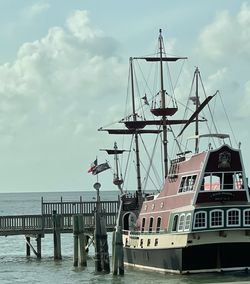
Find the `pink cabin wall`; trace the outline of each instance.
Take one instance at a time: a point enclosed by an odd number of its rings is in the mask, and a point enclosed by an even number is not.
[[[143,204],[138,222],[138,226],[141,226],[142,217],[146,218],[145,226],[145,230],[148,230],[150,217],[154,217],[153,230],[154,232],[156,229],[156,221],[159,216],[162,217],[161,229],[167,229],[170,213],[173,209],[190,205],[192,205],[193,200],[197,187],[199,180],[199,175],[203,167],[206,156],[206,152],[204,152],[191,157],[188,161],[179,162],[179,167],[178,176],[175,180],[171,180],[167,179],[163,189],[159,195],[154,200],[146,201]],[[183,176],[187,176],[190,175],[197,175],[197,177],[194,186],[194,190],[189,192],[182,193],[178,193],[180,183]]]

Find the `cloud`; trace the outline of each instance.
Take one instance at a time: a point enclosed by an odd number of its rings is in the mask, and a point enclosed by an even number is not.
[[[95,37],[96,37],[95,31],[90,27],[89,22],[89,15],[88,11],[77,11],[73,13],[72,13],[66,22],[66,25],[71,33],[77,38],[78,38],[84,41],[84,40],[91,39]]]
[[[214,20],[209,24],[203,28],[199,36],[195,53],[196,58],[207,75],[206,82],[209,92],[215,92],[216,89],[220,90],[226,101],[227,109],[231,116],[231,119],[240,120],[240,118],[250,118],[250,114],[245,105],[250,105],[250,100],[248,84],[248,73],[249,67],[247,62],[250,60],[250,5],[246,2],[244,2],[237,13],[231,13],[227,10],[218,12]],[[244,104],[242,104],[242,100],[244,100]],[[234,112],[236,108],[238,111]]]
[[[11,63],[0,64],[0,147],[7,149],[2,160],[12,160],[12,164],[5,167],[0,164],[0,169],[11,172],[21,177],[15,179],[22,184],[28,183],[28,172],[30,168],[39,166],[41,174],[51,176],[48,172],[55,172],[55,176],[64,175],[65,166],[58,168],[57,163],[64,165],[70,154],[74,160],[70,162],[75,170],[71,169],[69,175],[66,179],[70,179],[79,172],[79,164],[85,154],[85,163],[89,162],[100,146],[97,137],[97,128],[106,123],[112,115],[110,110],[111,101],[116,102],[120,99],[117,95],[123,87],[124,75],[127,70],[116,55],[118,46],[115,40],[107,37],[92,27],[86,11],[75,11],[67,20],[66,27],[52,27],[44,37],[35,41],[25,43],[19,48],[16,59]],[[15,167],[19,166],[22,164],[19,174]],[[14,148],[23,149],[15,154]],[[33,175],[39,180],[39,172]],[[59,181],[51,181],[47,180],[46,183],[55,183]],[[17,155],[14,161],[12,155]],[[83,153],[84,149],[89,151]],[[46,161],[46,156],[50,163]]]
[[[23,11],[23,17],[27,17],[27,18],[31,19],[41,14],[46,11],[50,8],[50,4],[45,2],[46,3],[36,3],[30,6],[26,7]]]
[[[77,120],[78,116],[84,111],[89,112],[91,108],[87,105],[94,99],[104,101],[119,88],[119,78],[122,68],[118,58],[113,55],[115,48],[115,42],[111,41],[114,45],[110,44],[109,50],[102,53],[100,48],[98,55],[90,46],[95,44],[100,45],[109,40],[104,36],[100,37],[91,27],[89,23],[88,14],[84,11],[77,11],[67,19],[67,23],[71,28],[67,30],[60,27],[55,27],[50,29],[45,37],[36,41],[23,44],[20,48],[18,52],[16,61],[12,64],[8,63],[0,66],[0,89],[2,100],[1,110],[6,113],[12,111],[21,115],[24,111],[28,113],[31,118],[35,110],[37,114],[42,114],[53,112],[53,119],[58,119],[62,125],[65,119],[68,119],[69,115]],[[79,27],[79,20],[82,32],[81,36],[77,31]],[[7,116],[10,120],[16,115],[15,114]],[[91,36],[85,36],[85,34],[91,34]],[[88,39],[91,38],[91,45]]]
[[[240,56],[245,56],[250,57],[250,6],[246,2],[242,4],[239,12],[235,15],[230,13],[226,10],[218,13],[214,21],[210,24],[205,27],[200,35],[199,40],[200,45],[198,51],[202,53],[205,56],[214,61],[221,60],[226,58],[234,61],[234,59]]]

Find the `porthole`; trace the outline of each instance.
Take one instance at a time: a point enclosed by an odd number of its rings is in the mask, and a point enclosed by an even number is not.
[[[161,208],[165,207],[164,206],[164,202],[161,202],[160,207]]]

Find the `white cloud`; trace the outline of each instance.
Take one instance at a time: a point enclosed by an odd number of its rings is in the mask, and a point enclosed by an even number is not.
[[[239,11],[233,14],[226,10],[218,12],[213,22],[203,28],[198,40],[195,56],[201,65],[201,69],[204,66],[207,77],[206,83],[210,92],[219,89],[223,95],[227,105],[227,109],[230,114],[231,119],[240,120],[241,117],[250,117],[250,114],[245,105],[250,105],[250,98],[247,85],[248,77],[248,62],[250,59],[250,5],[246,2],[241,5],[241,6]],[[237,108],[237,112],[233,111]],[[244,104],[241,103],[244,99]]]
[[[66,23],[69,30],[74,36],[82,40],[90,39],[95,37],[95,33],[93,29],[90,27],[89,22],[89,13],[86,11],[76,11],[68,18]]]
[[[13,164],[8,165],[14,169],[12,171],[0,163],[0,169],[17,175],[16,181],[10,179],[9,184],[16,183],[20,180],[20,184],[31,183],[27,175],[30,168],[39,162],[41,176],[47,172],[55,171],[55,177],[59,175],[59,171],[64,171],[66,167],[59,168],[55,165],[59,163],[63,165],[70,150],[72,158],[77,160],[67,161],[77,168],[85,155],[84,162],[88,164],[92,157],[100,147],[98,137],[97,128],[110,119],[109,108],[112,100],[119,101],[118,94],[124,82],[123,66],[115,55],[117,46],[115,41],[106,37],[92,28],[87,13],[83,11],[76,11],[67,20],[68,29],[61,27],[51,27],[46,36],[36,41],[23,44],[18,51],[16,60],[12,63],[7,63],[0,66],[0,147],[7,149],[2,160],[12,160]],[[76,168],[75,173],[71,172],[67,178],[69,179],[80,171]],[[20,148],[14,161],[12,155],[16,155],[13,148]],[[22,164],[20,173],[14,168]],[[46,180],[47,184],[57,182]],[[39,174],[35,173],[36,178],[39,179]],[[100,45],[97,49],[91,47]],[[46,157],[51,162],[46,161]]]
[[[74,103],[79,100],[86,103],[80,107],[84,110],[89,111],[86,104],[90,98],[103,99],[113,92],[119,86],[114,83],[113,77],[119,80],[119,73],[122,71],[118,61],[112,54],[112,48],[108,56],[107,53],[98,55],[92,54],[93,50],[89,50],[87,39],[82,37],[80,42],[78,35],[69,32],[59,27],[55,27],[50,29],[47,35],[43,38],[34,42],[26,43],[21,46],[18,52],[17,60],[12,64],[6,64],[0,67],[1,92],[6,101],[5,108],[10,108],[9,104],[13,106],[27,109],[27,104],[31,103],[33,109],[36,108],[37,112],[45,112],[63,110],[69,106],[74,107],[74,113],[71,109],[71,115],[75,115],[80,112],[79,104]],[[85,29],[91,31],[87,14],[78,10],[75,14],[77,19],[81,16],[84,18],[82,22],[86,23],[86,28],[83,27],[83,34]],[[67,21],[74,31],[74,25],[78,26],[78,21],[75,21],[75,17],[71,16]],[[96,41],[100,44],[101,39],[93,32],[92,41]],[[7,100],[14,97],[18,98],[14,100]],[[28,101],[23,104],[24,97]]]
[[[214,22],[207,26],[202,32],[199,39],[200,45],[198,52],[202,53],[210,59],[214,61],[219,60],[226,58],[230,60],[234,61],[236,57],[244,55],[250,57],[250,7],[246,2],[242,4],[240,11],[236,15],[230,14],[227,10],[217,13],[217,15]]]

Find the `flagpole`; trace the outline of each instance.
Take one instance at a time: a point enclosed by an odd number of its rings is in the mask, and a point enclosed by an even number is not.
[[[96,156],[97,166],[98,164],[98,157]],[[97,176],[97,183],[99,181],[98,178],[98,172],[96,176]]]

